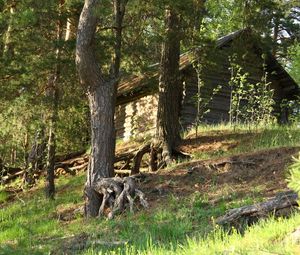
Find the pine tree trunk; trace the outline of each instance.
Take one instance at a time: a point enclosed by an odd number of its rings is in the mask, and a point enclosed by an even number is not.
[[[66,29],[65,37],[65,41],[68,41],[70,39],[71,35],[71,22],[70,18],[67,18]]]
[[[58,47],[56,50],[56,63],[54,76],[50,78],[49,83],[48,93],[50,104],[49,131],[49,135],[47,149],[47,160],[46,167],[47,171],[45,191],[47,198],[54,199],[55,193],[54,170],[55,165],[56,143],[56,129],[58,116],[59,94],[59,82],[61,70],[61,49]],[[63,36],[63,23],[60,18],[57,23],[56,39],[58,43],[62,40]],[[64,3],[64,0],[60,0],[59,5],[59,15],[61,18],[62,7]]]
[[[279,21],[277,16],[275,16],[274,19],[273,37],[273,41],[272,54],[275,58],[276,57],[277,51],[277,47],[278,41],[277,43],[279,31]]]
[[[3,56],[6,58],[8,58],[12,56],[13,54],[12,39],[11,39],[13,27],[13,17],[16,11],[16,5],[15,1],[12,1],[12,2],[9,9],[10,11],[10,18],[6,33],[5,34],[4,39],[4,43]]]
[[[165,39],[162,46],[161,67],[159,81],[159,97],[157,121],[157,130],[156,134],[158,139],[162,144],[163,153],[162,154],[164,160],[168,165],[171,161],[172,157],[172,150],[175,148],[176,144],[180,139],[180,129],[179,122],[180,106],[182,90],[182,86],[180,82],[179,68],[180,50],[180,39],[179,18],[172,8],[166,10],[165,23],[166,28],[165,35]]]
[[[28,154],[29,148],[29,134],[28,129],[25,134],[23,148],[24,157],[23,155],[24,164],[24,168],[27,169],[28,167],[28,160],[29,152]]]
[[[101,178],[113,177],[114,173],[113,163],[114,165],[115,140],[114,117],[114,111],[115,107],[114,98],[115,97],[114,88],[111,84],[100,83],[99,86],[91,87],[88,92],[88,98],[90,107],[91,119],[91,155],[89,164],[86,188],[86,202],[85,211],[87,217],[97,217],[102,200],[91,188],[94,182],[95,182]]]
[[[107,81],[105,80],[94,53],[93,44],[98,19],[95,15],[95,9],[99,8],[100,0],[86,0],[80,17],[78,29],[76,49],[76,62],[81,84],[87,89],[91,118],[91,153],[87,177],[87,181],[85,187],[85,213],[86,217],[94,217],[98,216],[100,206],[102,201],[102,197],[96,193],[92,187],[95,182],[102,178],[112,177],[114,174],[113,162],[114,164],[115,140],[114,116],[115,110],[116,88],[118,79],[121,50],[120,52],[121,42],[121,27],[127,1],[116,0],[114,3],[114,10],[116,27],[115,40],[115,55],[112,62],[110,75]]]
[[[50,199],[54,199],[55,193],[54,173],[55,156],[56,146],[55,133],[54,129],[55,121],[51,120],[51,125],[49,129],[49,133],[47,153],[47,162],[46,166],[47,172],[45,190],[46,197]]]

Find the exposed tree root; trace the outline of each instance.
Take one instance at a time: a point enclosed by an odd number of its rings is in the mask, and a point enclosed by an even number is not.
[[[131,171],[131,173],[132,175],[137,174],[140,172],[140,167],[142,159],[145,153],[150,153],[150,143],[141,147],[136,153],[133,159],[133,165]]]
[[[150,158],[150,168],[152,172],[162,169],[167,166],[171,164],[172,162],[177,160],[180,159],[190,159],[191,157],[190,155],[180,151],[176,148],[169,148],[166,143],[162,142],[163,141],[154,140],[152,144],[151,143]]]
[[[98,193],[103,196],[102,202],[100,207],[98,216],[101,217],[104,215],[105,209],[109,209],[108,218],[111,219],[117,214],[122,213],[129,205],[130,212],[134,212],[134,202],[136,198],[139,198],[140,203],[144,208],[148,208],[148,203],[145,198],[145,196],[143,192],[136,188],[136,180],[132,177],[125,177],[123,178],[116,177],[112,178],[102,178],[91,187]]]

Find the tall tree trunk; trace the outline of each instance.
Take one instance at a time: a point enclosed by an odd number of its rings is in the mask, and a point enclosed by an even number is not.
[[[194,20],[193,29],[193,33],[196,34],[195,36],[194,34],[192,39],[194,39],[195,38],[200,31],[200,30],[202,23],[205,12],[206,11],[205,6],[206,0],[195,0],[193,5],[194,9],[193,14]],[[193,46],[195,46],[194,44]]]
[[[172,160],[173,150],[180,139],[180,131],[179,120],[182,86],[180,82],[179,68],[180,50],[180,37],[179,18],[174,9],[168,8],[165,13],[165,25],[166,29],[165,34],[165,38],[162,47],[161,61],[159,83],[159,96],[157,120],[157,129],[156,134],[158,139],[162,145],[163,152],[162,155],[166,164],[169,164]]]
[[[89,102],[91,117],[91,155],[88,168],[87,181],[85,187],[85,213],[86,217],[94,217],[98,216],[100,206],[102,199],[92,188],[93,183],[102,178],[111,177],[114,175],[114,167],[113,169],[115,146],[115,138],[114,117],[115,109],[116,89],[118,78],[120,64],[121,50],[121,35],[120,31],[125,10],[126,1],[116,0],[114,3],[115,25],[117,25],[115,43],[115,54],[113,58],[109,79],[105,80],[100,67],[95,57],[93,45],[96,27],[98,19],[95,15],[95,10],[100,7],[100,0],[86,0],[80,17],[78,29],[76,49],[76,62],[81,84],[86,88]],[[122,15],[119,17],[116,15]]]
[[[47,172],[45,190],[46,197],[50,199],[54,199],[55,193],[54,173],[55,157],[56,145],[55,134],[55,130],[56,120],[54,120],[54,114],[52,114],[49,130],[49,135],[47,149],[47,161],[46,166]]]
[[[28,160],[29,152],[28,154],[29,148],[29,132],[27,129],[24,137],[23,149],[23,153],[24,167],[26,170],[28,167]]]
[[[277,49],[278,41],[277,43],[279,31],[279,17],[276,15],[275,14],[274,20],[273,37],[273,43],[272,54],[275,58],[277,53]]]
[[[50,79],[48,86],[48,91],[50,103],[49,132],[48,142],[47,149],[47,158],[46,167],[47,173],[46,180],[45,193],[47,198],[54,199],[55,193],[54,170],[55,163],[56,145],[56,129],[58,116],[59,94],[59,90],[58,85],[60,77],[61,67],[60,61],[61,57],[61,50],[58,45],[58,47],[56,50],[56,62],[54,75]],[[63,36],[63,23],[61,17],[62,7],[64,3],[64,0],[60,0],[59,5],[59,19],[57,23],[57,28],[56,39],[58,43],[62,40]]]
[[[8,25],[7,30],[4,36],[4,43],[3,56],[7,58],[14,54],[13,53],[12,41],[11,39],[13,27],[12,26],[12,20],[14,15],[16,11],[16,4],[13,0],[9,8],[10,12],[10,19]]]
[[[68,41],[70,39],[71,33],[71,19],[69,18],[67,18],[66,29],[65,37],[65,41]]]

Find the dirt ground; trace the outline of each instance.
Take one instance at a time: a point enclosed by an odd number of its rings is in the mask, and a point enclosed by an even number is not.
[[[268,197],[272,196],[276,193],[287,189],[287,184],[286,180],[288,175],[287,167],[292,162],[292,156],[297,154],[300,150],[299,146],[298,147],[280,148],[219,158],[210,160],[204,160],[192,161],[176,165],[172,170],[161,170],[155,173],[144,172],[145,176],[144,180],[140,182],[140,189],[145,192],[151,206],[155,207],[155,203],[163,203],[165,198],[170,194],[180,197],[184,197],[197,192],[207,196],[209,201],[214,203],[225,196],[229,197],[232,193],[235,197],[246,197],[250,194],[255,195],[255,191],[261,197]],[[222,150],[224,151],[233,149],[240,143],[244,143],[252,139],[255,134],[247,133],[232,134],[214,132],[208,135],[203,135],[197,138],[189,137],[182,142],[180,149],[191,154],[195,152],[208,152]],[[123,145],[119,147],[119,152],[129,151],[134,146],[135,148],[137,144],[132,142],[128,145]],[[16,192],[12,191],[8,188],[10,195],[9,201],[17,199]],[[68,217],[63,216],[70,213],[66,213],[62,212],[58,218],[62,217],[63,219],[68,221]],[[74,207],[69,210],[73,211]]]
[[[297,154],[300,149],[298,146],[293,148],[280,148],[220,158],[212,160],[204,160],[184,163],[167,172],[162,170],[157,173],[147,175],[146,181],[141,188],[145,191],[150,202],[156,203],[158,197],[163,197],[168,194],[172,194],[180,197],[189,195],[195,192],[209,195],[209,201],[216,202],[226,194],[234,193],[237,197],[246,197],[251,193],[259,192],[262,197],[270,197],[279,192],[287,190],[288,166],[292,161],[292,156]]]

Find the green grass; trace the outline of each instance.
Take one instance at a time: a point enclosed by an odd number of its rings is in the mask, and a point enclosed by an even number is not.
[[[229,134],[228,139],[224,138],[224,141],[231,142],[238,142],[238,144],[235,148],[225,151],[221,149],[219,150],[207,152],[197,152],[193,154],[193,158],[198,159],[207,159],[220,157],[225,156],[229,156],[242,153],[253,152],[261,150],[277,148],[281,147],[285,147],[300,146],[300,128],[296,126],[281,126],[277,125],[264,127],[252,127],[240,125],[235,128],[229,125],[221,124],[214,126],[200,126],[198,132],[201,138],[201,134],[210,135],[213,137],[223,136]],[[186,135],[193,136],[195,129],[189,131]]]
[[[289,183],[289,187],[295,191],[299,193],[300,193],[300,152],[298,156],[298,157],[293,159],[294,161],[292,165],[291,165],[289,169],[290,169],[290,174],[288,178]]]
[[[136,249],[144,252],[148,249],[149,239],[155,245],[160,245],[167,249],[178,246],[178,240],[187,242],[187,236],[191,237],[196,236],[205,236],[213,230],[212,219],[222,215],[227,209],[246,204],[250,204],[262,198],[254,191],[247,199],[237,197],[234,193],[223,190],[224,195],[216,206],[211,205],[207,196],[195,193],[187,197],[178,197],[171,195],[166,199],[164,205],[160,205],[156,208],[152,208],[151,212],[144,211],[133,215],[129,213],[122,215],[111,221],[104,219],[86,220],[81,217],[78,217],[70,223],[59,221],[56,212],[63,208],[67,209],[71,206],[82,204],[82,187],[86,176],[83,175],[72,178],[60,178],[57,184],[57,189],[58,193],[55,201],[49,201],[45,199],[43,189],[41,188],[34,192],[30,191],[21,197],[21,199],[9,204],[4,208],[0,209],[0,254],[44,254],[62,245],[63,241],[60,237],[75,235],[82,233],[91,233],[93,239],[97,239],[107,241],[115,240],[122,241],[127,241]],[[98,246],[94,251],[112,251],[109,247]],[[212,187],[212,191],[216,189],[216,187]]]
[[[271,219],[260,223],[246,230],[243,235],[234,232],[230,236],[214,224],[214,219],[223,214],[229,209],[262,201],[264,186],[250,187],[247,196],[242,196],[229,184],[222,187],[212,184],[206,194],[194,193],[186,197],[178,197],[174,195],[170,195],[149,211],[142,211],[135,214],[126,213],[117,217],[111,221],[104,219],[87,220],[78,215],[70,222],[65,222],[58,219],[58,212],[82,205],[83,187],[85,180],[85,174],[73,177],[63,177],[57,180],[57,195],[55,201],[49,201],[44,198],[43,183],[39,185],[35,191],[29,190],[22,194],[13,203],[9,202],[0,209],[0,254],[46,254],[58,248],[58,254],[62,254],[62,248],[65,242],[62,238],[87,232],[92,240],[99,240],[103,242],[124,241],[124,244],[113,247],[104,244],[93,245],[86,250],[76,251],[80,254],[90,255],[99,254],[149,254],[153,255],[164,254],[269,254],[265,252],[280,254],[300,254],[299,244],[287,240],[287,235],[300,225],[300,215],[296,215],[289,219]],[[293,127],[274,127],[255,132],[250,144],[246,145],[242,143],[231,151],[223,153],[234,153],[286,146],[299,146],[300,131]],[[7,193],[0,189],[0,201],[7,201]],[[209,195],[213,193],[217,194],[217,203],[211,203]],[[221,132],[225,131],[232,133],[232,129],[225,127]],[[249,132],[245,128],[239,132]]]
[[[0,188],[0,203],[4,203],[9,197],[9,195],[4,189]]]
[[[259,224],[249,228],[243,236],[235,232],[229,236],[220,229],[216,228],[208,235],[204,237],[200,237],[186,238],[176,243],[169,243],[164,245],[156,243],[149,237],[146,248],[142,250],[140,248],[133,245],[128,245],[122,249],[120,248],[109,254],[127,254],[125,255],[142,254],[156,255],[165,254],[199,255],[220,254],[299,254],[300,250],[299,244],[295,243],[289,238],[289,234],[300,225],[300,215],[296,215],[290,219],[278,219],[280,220],[271,219],[267,221],[263,221]],[[105,254],[103,251],[92,248],[82,254],[88,255]]]
[[[63,245],[63,240],[59,238],[84,233],[90,233],[92,239],[106,241],[126,241],[127,244],[113,248],[102,245],[90,247],[88,250],[80,251],[84,254],[208,254],[203,251],[208,251],[212,254],[216,254],[220,251],[229,249],[233,244],[236,250],[243,249],[243,245],[237,246],[239,242],[249,235],[253,237],[252,242],[256,242],[252,230],[247,231],[244,238],[237,233],[224,237],[224,233],[213,225],[214,219],[223,214],[226,210],[247,204],[251,204],[263,200],[259,189],[254,189],[245,197],[241,197],[229,188],[221,191],[220,199],[216,205],[210,204],[208,196],[197,192],[187,197],[177,197],[171,194],[164,203],[156,208],[152,208],[151,212],[144,211],[133,215],[129,213],[122,215],[111,221],[103,219],[86,220],[78,216],[71,224],[59,221],[55,212],[62,208],[67,208],[71,205],[79,205],[82,201],[82,187],[85,179],[84,175],[72,178],[58,179],[58,194],[55,201],[46,201],[42,189],[26,194],[21,201],[17,201],[0,210],[0,254],[44,254]],[[300,218],[297,216],[286,222],[272,220],[268,223],[260,224],[262,234],[266,236],[260,247],[279,234],[283,235],[300,223]],[[277,247],[270,244],[270,251]],[[212,193],[219,187],[211,187]],[[283,230],[278,231],[280,225],[284,226]],[[249,249],[256,244],[250,242]],[[270,229],[263,232],[266,227]]]

